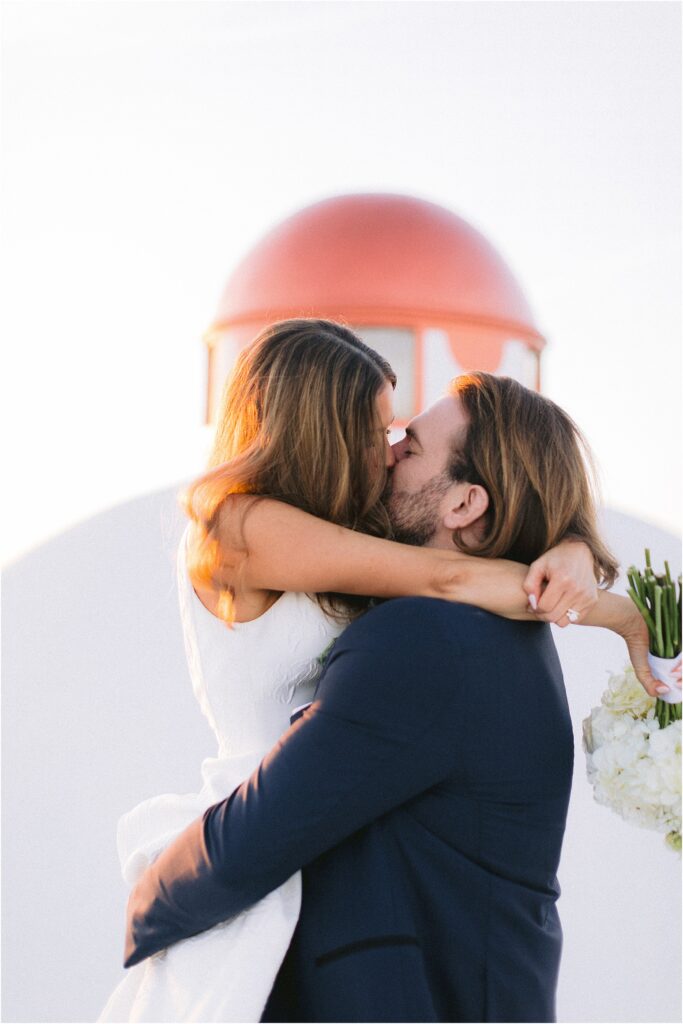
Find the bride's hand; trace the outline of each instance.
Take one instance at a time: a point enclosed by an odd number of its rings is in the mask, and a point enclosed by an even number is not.
[[[597,602],[598,592],[593,555],[590,549],[584,542],[572,539],[563,541],[532,563],[523,584],[531,607],[541,621],[554,623],[562,628],[570,624],[566,614],[568,608],[578,612],[578,621],[582,621],[585,615]]]
[[[618,630],[628,646],[629,657],[635,673],[640,682],[649,695],[655,698],[659,697],[658,688],[662,688],[662,692],[666,692],[669,687],[663,686],[652,674],[648,663],[649,639],[648,629],[642,616],[630,599],[626,598],[629,607],[625,606],[624,623]]]

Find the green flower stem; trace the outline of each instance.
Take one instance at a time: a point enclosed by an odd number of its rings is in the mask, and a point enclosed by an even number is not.
[[[665,612],[667,628],[667,647],[669,651],[668,657],[673,657],[676,641],[677,623],[674,611],[673,594],[671,586],[667,585],[665,592]]]
[[[628,571],[627,575],[632,588],[638,596],[642,604],[646,604],[646,593],[643,580],[641,574],[635,567],[631,567]]]
[[[667,603],[666,612],[668,631],[668,640],[671,651],[670,656],[674,657],[677,645],[677,637],[679,626],[676,614],[675,595],[672,584],[667,584],[666,592],[667,594]]]
[[[658,701],[658,703],[663,705],[660,716],[658,715],[660,726],[663,729],[667,727],[669,723],[670,713],[670,709],[671,705],[666,702],[662,701]]]
[[[662,588],[655,584],[654,591],[654,604],[655,616],[656,638],[656,649],[655,653],[660,657],[665,657],[664,652],[665,648],[662,629]]]
[[[646,623],[651,639],[654,639],[655,633],[656,631],[654,622],[645,604],[631,587],[628,591],[629,595],[638,608]]]
[[[635,571],[634,567],[630,567],[627,572],[627,577],[629,584],[631,590],[635,591],[639,598],[643,598],[640,591],[638,575]]]
[[[668,604],[669,622],[671,626],[671,637],[673,650],[671,655],[674,656],[673,652],[680,648],[680,624],[677,613],[677,606],[675,590],[672,584],[667,588],[668,598]]]
[[[660,729],[663,729],[673,722],[681,720],[682,716],[682,707],[680,702],[674,704],[670,704],[657,698],[655,709],[655,713],[660,725]]]

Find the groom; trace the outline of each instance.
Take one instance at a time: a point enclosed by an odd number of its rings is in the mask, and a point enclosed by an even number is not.
[[[303,868],[303,893],[300,919],[262,1019],[269,1021],[552,1021],[561,945],[556,878],[572,778],[573,740],[560,666],[547,624],[505,620],[473,607],[424,598],[385,601],[351,624],[335,644],[313,702],[243,785],[193,824],[147,869],[129,898],[126,967],[244,910]],[[477,426],[455,392],[415,419],[398,445],[389,504],[398,539],[452,549],[454,534],[463,545],[482,544],[494,526],[507,530],[519,558],[539,509],[521,508],[521,526],[492,515],[493,486],[468,467],[468,440]],[[507,437],[509,465],[520,455]],[[505,392],[495,386],[493,401],[505,402]],[[546,400],[526,391],[539,406]]]

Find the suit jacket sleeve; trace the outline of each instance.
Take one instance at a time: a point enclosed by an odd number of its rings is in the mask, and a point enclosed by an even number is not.
[[[143,874],[129,898],[124,965],[129,967],[164,948],[234,916],[283,883],[293,873],[365,825],[431,787],[451,773],[458,760],[455,707],[462,682],[457,679],[456,646],[443,621],[443,602],[418,598],[393,600],[367,613],[348,628],[332,653],[313,705],[269,753],[258,768],[230,797],[208,809],[203,816],[186,829]]]

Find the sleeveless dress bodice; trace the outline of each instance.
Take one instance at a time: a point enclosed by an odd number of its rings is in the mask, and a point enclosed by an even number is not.
[[[187,826],[213,804],[225,798],[248,777],[289,726],[291,713],[312,699],[322,666],[322,657],[344,627],[326,615],[312,596],[286,592],[259,618],[229,627],[209,612],[194,592],[186,567],[187,529],[178,549],[178,589],[186,653],[194,694],[217,739],[217,756],[205,759],[201,766],[202,787],[197,793],[160,795],[144,801],[122,817],[118,823],[117,844],[124,879],[131,888],[148,865]],[[183,942],[128,970],[106,1005],[99,1021],[258,1021],[298,920],[301,884],[300,872],[238,917]]]
[[[311,699],[321,670],[320,656],[342,629],[321,612],[318,603],[306,594],[286,592],[259,618],[229,627],[205,608],[194,592],[186,570],[185,544],[181,543],[178,561],[178,583],[186,652],[195,696],[217,739],[219,758],[229,758],[269,749],[287,727],[292,709]]]

